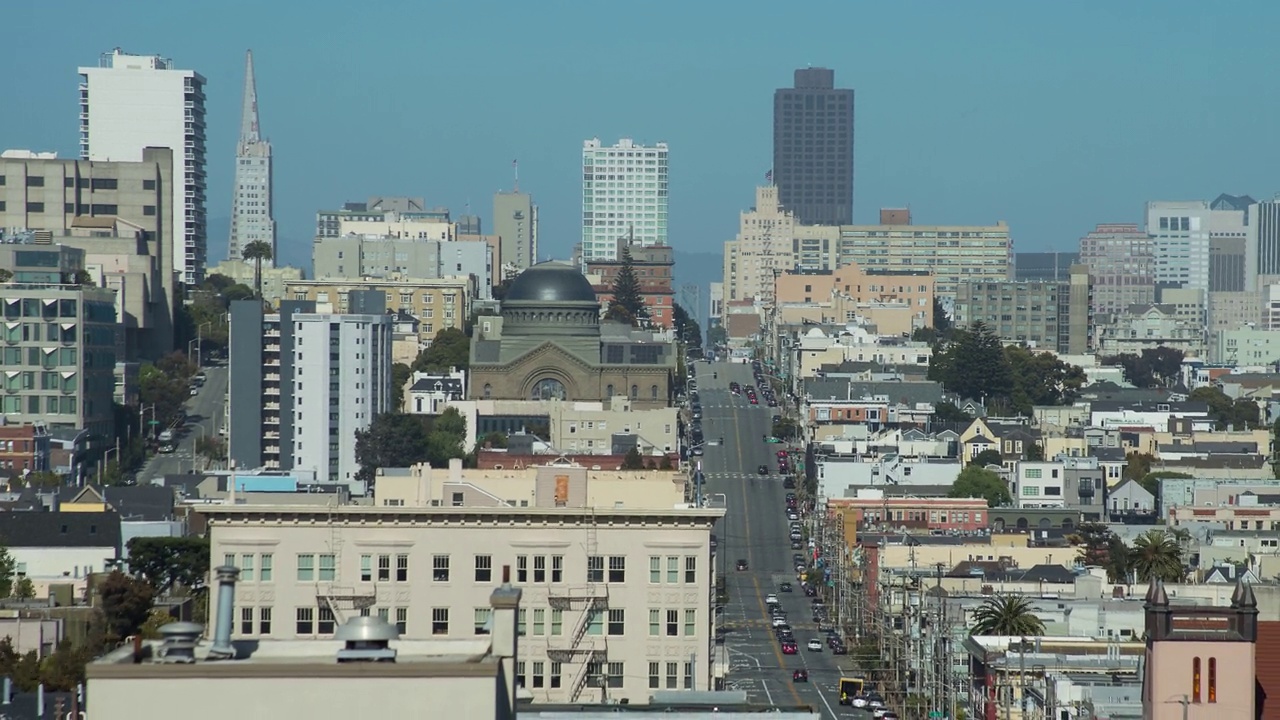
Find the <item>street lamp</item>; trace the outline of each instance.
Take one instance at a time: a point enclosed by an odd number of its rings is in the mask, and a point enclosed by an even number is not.
[[[199,324],[197,328],[196,351],[196,363],[198,368],[202,367],[202,331],[204,327],[208,326],[211,331],[212,327],[213,321],[206,321],[206,322]]]
[[[119,446],[118,444],[113,448],[109,448],[105,451],[104,451],[102,459],[98,466],[98,485],[102,486],[102,479],[103,469],[107,462],[107,459],[112,452],[116,453],[117,461],[119,458]]]
[[[144,431],[144,426],[143,421],[147,412],[151,412],[151,423],[152,425],[156,424],[155,415],[156,406],[153,402],[152,404],[144,404],[140,407],[139,418],[139,435],[145,439],[149,434]]]

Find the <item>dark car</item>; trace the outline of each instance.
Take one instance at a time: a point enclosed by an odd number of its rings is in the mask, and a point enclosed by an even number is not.
[[[800,669],[793,671],[792,677],[794,682],[808,682],[808,675],[807,670]]]
[[[802,541],[798,540],[793,540],[791,543],[791,549],[802,549],[803,545]]]
[[[779,591],[785,593],[789,593],[793,592],[793,588],[792,584],[788,582],[780,583]]]
[[[736,569],[739,571],[744,571],[748,570],[748,564],[747,560],[743,559],[738,559],[736,565]]]
[[[769,474],[769,470],[767,465],[758,465],[758,474],[763,476]]]
[[[783,487],[787,489],[794,489],[796,486],[795,480],[790,477],[788,477],[784,480]]]
[[[836,655],[847,655],[848,651],[847,647],[843,642],[832,646],[832,653]]]

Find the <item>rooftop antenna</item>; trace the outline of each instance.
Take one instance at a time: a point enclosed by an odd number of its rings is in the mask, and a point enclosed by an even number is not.
[[[514,187],[513,190],[515,193],[519,193],[519,181],[518,164],[518,160],[513,160]]]

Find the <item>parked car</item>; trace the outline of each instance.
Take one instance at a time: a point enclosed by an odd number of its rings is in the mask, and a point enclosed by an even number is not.
[[[758,466],[758,474],[764,476],[769,474],[768,466],[763,464]]]
[[[768,594],[765,601],[767,605],[779,605],[779,600],[775,594]]]
[[[747,560],[743,559],[738,559],[736,565],[737,571],[744,571],[748,570],[748,564]]]
[[[792,584],[788,582],[780,583],[779,591],[785,593],[789,593],[793,592],[793,588]]]
[[[808,675],[807,670],[800,669],[793,671],[792,678],[794,682],[808,682]]]
[[[818,639],[815,638],[808,641],[807,646],[807,650],[814,652],[822,652],[823,646],[822,642]]]

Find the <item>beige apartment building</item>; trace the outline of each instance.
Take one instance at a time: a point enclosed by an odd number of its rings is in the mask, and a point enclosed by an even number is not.
[[[1088,273],[1085,266],[1073,266],[1070,281],[1016,281],[1012,280],[963,282],[959,285],[954,306],[954,322],[959,327],[967,327],[981,321],[1005,343],[1023,343],[1035,348],[1061,353],[1076,354],[1085,352],[1089,345],[1089,308]]]
[[[725,301],[759,298],[763,301],[771,302],[774,274],[795,268],[793,240],[800,225],[794,215],[779,205],[777,187],[770,185],[756,188],[756,204],[750,210],[740,213],[740,229],[735,239],[725,243],[723,277]]]
[[[615,395],[610,401],[526,400],[478,400],[450,401],[449,406],[457,409],[467,421],[467,427],[474,430],[464,442],[466,451],[470,452],[476,441],[491,432],[507,433],[522,430],[499,418],[537,418],[546,423],[549,435],[546,439],[557,451],[567,453],[610,454],[614,435],[635,435],[637,448],[644,456],[675,452],[677,448],[679,407],[635,408],[630,398]]]
[[[775,280],[775,295],[778,308],[817,305],[827,309],[821,315],[821,322],[844,323],[874,326],[881,335],[910,335],[913,330],[932,326],[932,311],[934,295],[934,279],[928,271],[867,271],[855,263],[830,271],[795,271],[779,274]],[[815,318],[793,313],[782,322]]]
[[[488,634],[494,617],[489,599],[509,567],[512,583],[524,593],[517,618],[519,653],[515,677],[537,703],[647,703],[653,688],[708,690],[713,686],[710,652],[714,640],[712,528],[725,511],[717,509],[568,508],[576,492],[572,480],[556,477],[537,507],[342,507],[222,506],[205,508],[214,562],[240,567],[232,638],[248,640],[328,639],[350,616],[365,613],[387,618],[406,640],[465,640]]]
[[[475,294],[475,283],[471,277],[447,277],[438,279],[375,279],[371,278],[353,279],[301,280],[285,282],[285,299],[316,301],[318,312],[348,313],[348,296],[351,291],[382,291],[386,297],[386,308],[407,313],[419,319],[419,338],[425,348],[440,330],[447,328],[463,330],[471,312],[471,304]]]

